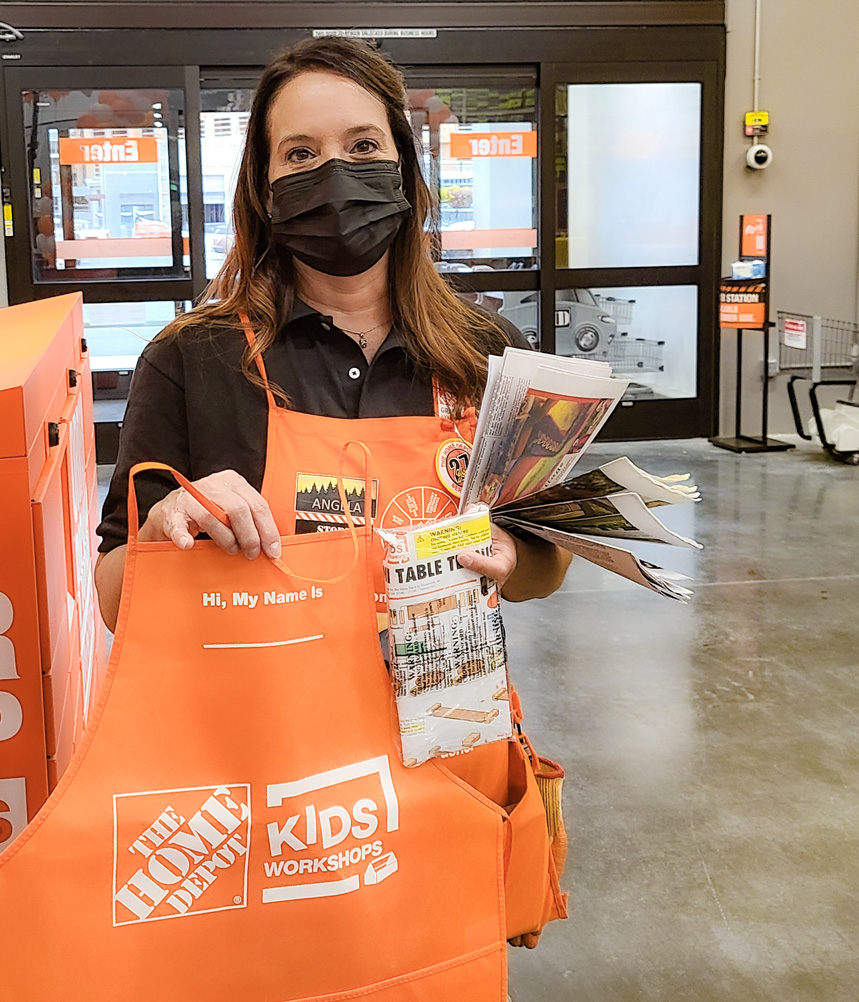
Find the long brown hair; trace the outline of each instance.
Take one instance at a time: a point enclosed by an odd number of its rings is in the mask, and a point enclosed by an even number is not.
[[[304,40],[273,58],[263,73],[252,104],[233,206],[235,241],[223,265],[200,298],[200,304],[171,323],[158,337],[169,337],[191,326],[236,325],[239,313],[247,313],[256,334],[256,345],[243,353],[242,369],[251,382],[262,385],[253,360],[272,343],[280,326],[288,318],[295,293],[295,277],[290,254],[271,239],[270,221],[263,194],[268,190],[269,131],[268,113],[274,99],[289,81],[306,71],[326,71],[351,79],[379,98],[384,104],[401,163],[404,194],[413,207],[398,231],[389,255],[389,294],[393,319],[419,372],[433,375],[456,397],[460,410],[467,401],[479,401],[485,383],[488,354],[499,353],[511,342],[501,328],[459,298],[435,269],[428,250],[427,227],[433,219],[433,198],[422,176],[416,141],[409,124],[407,92],[402,72],[376,50],[363,42],[336,36]],[[288,404],[284,391],[274,388],[284,405]]]

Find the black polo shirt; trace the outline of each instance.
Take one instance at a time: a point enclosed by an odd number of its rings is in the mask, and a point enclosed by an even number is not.
[[[261,488],[266,459],[267,401],[263,391],[249,382],[240,369],[245,337],[234,329],[190,328],[175,337],[149,344],[142,353],[133,378],[121,432],[117,462],[97,532],[103,538],[98,548],[103,553],[127,542],[127,485],[129,469],[137,462],[161,461],[195,480],[229,468],[239,473],[257,490]],[[359,418],[433,415],[434,403],[431,380],[417,373],[397,330],[392,330],[369,364],[357,343],[327,318],[297,299],[292,314],[262,358],[270,379],[284,389],[296,411],[338,418]],[[149,470],[136,478],[141,524],[151,507],[177,486],[169,475]],[[529,348],[528,342],[514,325],[493,313],[515,347]]]

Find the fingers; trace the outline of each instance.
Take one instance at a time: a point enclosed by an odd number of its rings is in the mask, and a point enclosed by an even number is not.
[[[174,525],[184,520],[191,527],[196,527],[198,532],[205,532],[219,546],[230,554],[238,554],[241,548],[232,527],[226,526],[211,514],[191,496],[183,490],[178,493],[170,525]],[[216,502],[223,508],[220,498]]]
[[[495,580],[500,586],[504,585],[516,568],[518,558],[514,538],[504,530],[493,524],[492,529],[492,552],[490,556],[475,552],[466,552],[459,555],[458,560],[461,566]]]
[[[279,533],[267,502],[246,480],[234,471],[225,471],[195,481],[195,485],[202,493],[223,510],[230,523],[226,525],[213,515],[190,494],[182,489],[175,491],[164,500],[160,518],[163,534],[182,550],[193,546],[195,533],[204,532],[219,546],[230,554],[243,553],[248,559],[255,559],[263,550],[270,558],[280,557],[281,549]]]
[[[241,512],[240,517],[243,524],[247,515],[253,523],[253,530],[256,536],[258,554],[260,546],[265,554],[271,558],[278,558],[281,554],[280,535],[267,501],[242,478],[238,478],[238,483],[232,485],[234,491],[246,504],[247,508]],[[249,557],[250,555],[242,545],[243,552]],[[231,524],[233,520],[230,512]]]
[[[511,574],[515,563],[510,559],[509,555],[487,556],[474,552],[466,552],[458,555],[458,561],[460,565],[479,574],[503,583]]]
[[[173,507],[164,511],[162,522],[162,532],[169,539],[180,549],[190,549],[194,544],[194,533],[191,528],[192,524],[191,520],[187,513]]]
[[[514,947],[524,947],[528,949],[534,949],[538,944],[541,932],[529,933],[516,936],[507,940],[508,944]]]

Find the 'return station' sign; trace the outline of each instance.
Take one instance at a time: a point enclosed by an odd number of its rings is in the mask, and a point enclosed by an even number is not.
[[[767,296],[765,282],[754,280],[741,280],[723,279],[720,284],[720,327],[727,328],[763,330],[767,321]]]

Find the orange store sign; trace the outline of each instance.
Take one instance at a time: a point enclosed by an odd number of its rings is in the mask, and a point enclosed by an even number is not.
[[[488,132],[484,133],[462,132],[451,132],[450,137],[450,157],[460,159],[467,159],[483,157],[526,157],[535,158],[537,154],[537,135],[535,130],[526,132]]]
[[[767,215],[742,215],[741,258],[766,258],[768,254],[767,241]]]
[[[152,137],[128,138],[104,138],[59,138],[59,162],[64,165],[158,163],[158,141]]]
[[[765,330],[767,319],[766,287],[764,283],[758,283],[722,281],[720,288],[720,327],[753,330]]]

